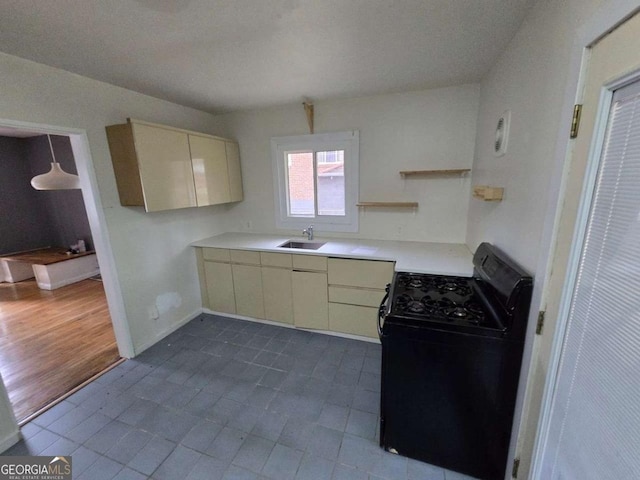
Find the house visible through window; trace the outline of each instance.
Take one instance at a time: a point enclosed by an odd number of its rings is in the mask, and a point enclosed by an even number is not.
[[[322,228],[332,231],[357,231],[357,213],[355,204],[357,199],[358,151],[358,131],[332,134],[308,135],[272,138],[272,151],[276,184],[277,226],[285,228],[305,227],[310,223],[318,224]]]

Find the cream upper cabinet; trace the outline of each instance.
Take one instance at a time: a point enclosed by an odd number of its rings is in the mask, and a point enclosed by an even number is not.
[[[212,205],[231,202],[230,188],[225,141],[218,139],[193,135],[188,135],[197,203],[198,206]]]
[[[144,206],[147,212],[209,205],[239,201],[243,199],[238,143],[221,138],[130,119],[124,124],[108,126],[106,130],[121,204],[125,206]]]
[[[239,151],[239,147],[238,143],[226,141],[225,143],[230,191],[230,201],[234,202],[243,201],[243,192],[241,171]]]

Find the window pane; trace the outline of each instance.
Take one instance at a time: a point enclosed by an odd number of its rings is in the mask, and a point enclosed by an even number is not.
[[[329,151],[317,152],[318,163],[317,165],[318,215],[345,216],[345,192],[344,169],[344,150],[338,150],[334,151]]]
[[[288,169],[288,214],[291,216],[314,216],[315,204],[313,173],[313,152],[304,152],[302,153],[286,153]]]

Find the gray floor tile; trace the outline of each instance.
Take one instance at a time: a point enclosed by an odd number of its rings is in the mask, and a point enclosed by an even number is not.
[[[303,455],[301,451],[280,444],[276,444],[269,457],[263,469],[262,473],[269,478],[276,480],[290,480],[294,478]]]
[[[153,474],[153,477],[158,480],[171,480],[182,479],[186,477],[194,467],[196,463],[200,458],[201,454],[195,451],[180,445],[179,444]]]
[[[353,400],[352,407],[358,410],[367,412],[369,413],[378,414],[380,406],[380,393],[378,392],[365,390],[360,388],[356,388]]]
[[[111,480],[123,469],[123,465],[108,458],[101,456],[99,456],[94,463],[87,468],[83,473],[78,476],[78,480]]]
[[[117,418],[121,422],[134,426],[141,422],[149,413],[158,408],[157,404],[149,400],[138,399],[122,412]]]
[[[326,459],[306,453],[303,457],[300,465],[295,477],[296,480],[331,480],[332,474],[336,463]]]
[[[257,473],[261,471],[270,455],[273,448],[275,446],[275,442],[253,435],[249,435],[245,440],[239,450],[232,462],[233,464]]]
[[[160,406],[150,412],[138,423],[138,427],[145,430],[177,443],[190,431],[197,422],[198,418],[188,413]]]
[[[358,470],[354,467],[349,466],[345,465],[337,464],[334,469],[332,477],[332,480],[368,480],[368,474],[364,471]]]
[[[277,441],[281,434],[288,419],[286,415],[275,412],[265,411],[258,420],[251,432],[253,434],[272,441]]]
[[[90,450],[83,446],[81,446],[71,454],[72,458],[72,468],[75,479],[79,476],[88,468],[102,456]]]
[[[146,480],[148,477],[125,466],[112,480]]]
[[[317,423],[326,427],[336,430],[343,431],[345,430],[349,414],[349,409],[346,407],[326,403],[323,407]]]
[[[445,470],[441,468],[408,458],[407,463],[407,476],[408,480],[445,480]]]
[[[315,425],[310,439],[306,449],[308,453],[330,460],[335,461],[338,457],[339,452],[343,436],[342,432],[319,425]]]
[[[76,478],[113,478],[127,480],[185,478],[189,480],[252,479],[270,479],[397,480],[460,480],[468,478],[456,473],[384,452],[377,443],[381,352],[380,345],[204,314],[132,360],[126,361],[95,382],[25,426],[22,433],[29,439],[21,442],[4,454],[72,454]]]
[[[66,456],[70,455],[79,448],[80,445],[68,439],[64,438],[60,438],[48,447],[38,454],[40,455],[47,456]]]
[[[153,437],[150,433],[139,430],[132,430],[109,449],[105,454],[106,456],[124,464],[128,464],[147,444]]]
[[[147,475],[151,475],[158,467],[170,454],[176,446],[173,442],[157,436],[155,436],[139,451],[127,465],[131,468]]]
[[[20,432],[23,439],[27,439],[42,431],[42,427],[41,427],[35,423],[31,422],[30,422],[20,428]]]
[[[229,466],[228,462],[205,455],[202,455],[195,464],[194,467],[186,478],[186,480],[218,480],[222,479],[225,472]]]
[[[87,419],[93,412],[81,407],[77,407],[69,411],[47,426],[47,429],[53,432],[63,435]]]
[[[42,414],[35,418],[30,424],[34,424],[45,427],[49,425],[70,411],[77,407],[76,405],[66,400],[61,402]]]
[[[201,419],[185,436],[181,442],[182,445],[200,452],[206,452],[213,442],[215,438],[222,429],[222,425],[207,420]]]
[[[32,455],[39,455],[43,451],[62,438],[58,435],[46,430],[42,430],[28,439],[24,440],[24,444],[26,445],[28,452]]]
[[[378,417],[374,414],[354,409],[351,408],[345,432],[352,434],[368,439],[374,439],[378,422]]]
[[[223,477],[223,480],[257,480],[258,476],[257,474],[244,468],[234,465],[230,465]]]
[[[455,472],[448,470],[444,470],[445,476],[445,480],[476,480],[475,478],[461,473]]]
[[[295,418],[289,418],[278,440],[278,443],[290,447],[303,451],[306,449],[314,430],[314,424],[311,422],[303,419]]]
[[[236,455],[247,435],[246,433],[239,430],[228,427],[224,427],[207,450],[207,454],[224,461],[230,462]]]
[[[68,438],[79,443],[83,443],[99,431],[105,426],[112,421],[112,419],[102,414],[97,413],[92,415],[75,427],[66,433],[64,435]]]

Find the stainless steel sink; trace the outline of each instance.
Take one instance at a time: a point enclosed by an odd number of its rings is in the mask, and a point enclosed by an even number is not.
[[[281,248],[301,249],[312,250],[316,250],[323,246],[327,242],[318,242],[292,241],[288,241],[278,246]]]

